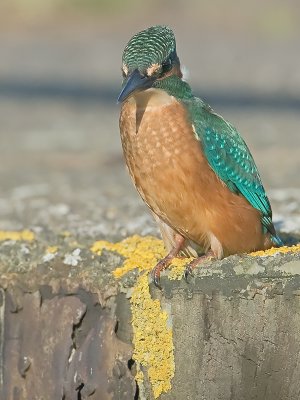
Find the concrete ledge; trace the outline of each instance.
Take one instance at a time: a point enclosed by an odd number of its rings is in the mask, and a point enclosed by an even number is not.
[[[300,373],[299,357],[300,345],[299,334],[300,324],[300,290],[300,263],[299,259],[285,263],[283,259],[279,269],[289,269],[291,265],[298,270],[297,275],[277,271],[269,265],[268,271],[236,275],[217,273],[207,276],[198,276],[188,289],[182,283],[168,285],[167,297],[161,297],[162,306],[171,311],[175,362],[175,371],[171,391],[160,397],[164,399],[204,399],[208,400],[251,399],[300,399],[299,377]],[[261,265],[255,261],[248,268],[257,271]],[[161,295],[155,291],[156,296]]]
[[[24,232],[0,232],[0,287],[1,297],[0,320],[0,380],[2,388],[1,400],[38,398],[49,399],[201,399],[205,400],[254,399],[299,399],[300,305],[300,245],[255,255],[234,256],[199,267],[188,283],[181,279],[182,261],[177,259],[174,267],[162,276],[162,291],[156,289],[149,280],[148,272],[163,250],[161,241],[151,237],[141,238],[136,236],[117,243],[84,241],[79,243],[69,232],[40,234]]]

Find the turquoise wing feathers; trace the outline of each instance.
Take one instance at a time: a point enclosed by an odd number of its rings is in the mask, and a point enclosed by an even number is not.
[[[278,245],[282,245],[281,241],[277,236],[272,221],[272,212],[269,200],[266,194],[257,168],[253,158],[245,142],[234,127],[220,116],[214,113],[212,109],[206,105],[199,99],[195,98],[186,102],[194,128],[196,138],[200,141],[209,164],[217,175],[228,187],[233,192],[244,196],[253,207],[260,211],[262,226],[265,232],[270,232],[273,242]]]

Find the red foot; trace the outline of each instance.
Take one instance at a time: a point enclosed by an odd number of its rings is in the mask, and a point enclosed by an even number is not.
[[[176,237],[176,244],[174,248],[161,260],[157,263],[157,265],[153,268],[152,273],[153,283],[154,281],[155,286],[161,289],[160,282],[160,273],[170,265],[173,258],[177,257],[178,254],[182,248],[184,244],[185,240],[182,236],[178,234]]]
[[[212,250],[209,250],[206,254],[196,258],[187,265],[185,269],[184,276],[185,280],[187,281],[189,276],[193,276],[193,272],[194,268],[203,263],[204,261],[215,258],[213,253]]]

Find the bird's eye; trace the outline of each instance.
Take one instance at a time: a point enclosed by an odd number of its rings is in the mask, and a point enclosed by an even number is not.
[[[162,66],[162,70],[164,74],[165,73],[171,70],[172,66],[172,61],[170,58],[168,59],[167,60],[163,62]]]

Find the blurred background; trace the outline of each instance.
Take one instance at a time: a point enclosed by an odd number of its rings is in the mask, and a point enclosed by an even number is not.
[[[242,134],[254,155],[273,206],[277,226],[282,230],[293,231],[300,229],[300,187],[299,183],[300,163],[300,0],[278,1],[188,0],[143,1],[131,0],[0,0],[0,229],[14,229],[27,228],[59,231],[66,229],[83,237],[104,237],[114,239],[133,233],[155,233],[156,229],[147,210],[133,188],[124,165],[119,136],[118,121],[119,107],[116,102],[121,83],[121,57],[124,46],[134,33],[154,24],[165,24],[171,26],[176,34],[178,53],[182,63],[189,70],[189,81],[195,93],[210,103],[213,108],[236,126]]]

